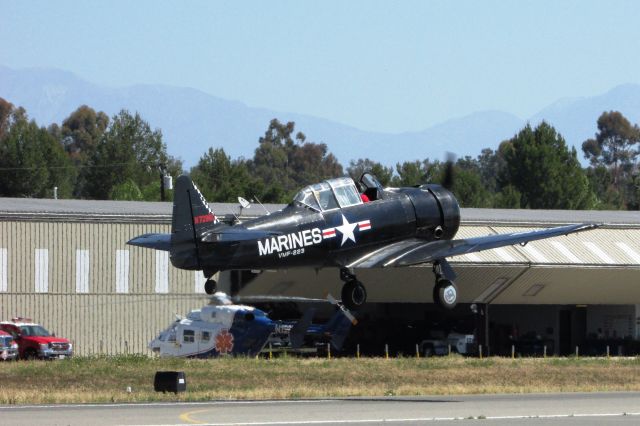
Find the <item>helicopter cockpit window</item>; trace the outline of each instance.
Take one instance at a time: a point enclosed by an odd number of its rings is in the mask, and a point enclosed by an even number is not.
[[[164,331],[159,335],[159,339],[160,341],[171,342],[175,342],[176,340],[176,324],[174,324]]]

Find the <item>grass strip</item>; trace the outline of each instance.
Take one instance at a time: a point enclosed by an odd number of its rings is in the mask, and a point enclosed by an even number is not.
[[[475,359],[456,356],[421,359],[411,358],[338,358],[332,359],[281,357],[270,360],[250,358],[225,358],[200,360],[160,358],[141,356],[102,356],[98,357],[80,357],[56,361],[25,361],[0,363],[0,404],[98,403],[109,402],[192,401],[246,399],[320,398],[324,397],[445,395],[450,394],[629,391],[640,391],[640,358],[526,358],[520,359],[498,358]],[[185,371],[188,391],[176,395],[153,392],[154,372],[166,370]]]

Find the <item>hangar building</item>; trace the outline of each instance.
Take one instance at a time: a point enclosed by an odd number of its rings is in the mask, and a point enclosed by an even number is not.
[[[606,224],[597,230],[452,258],[461,302],[451,315],[444,315],[434,309],[431,297],[433,278],[430,265],[393,269],[356,271],[369,292],[368,304],[363,313],[359,339],[384,340],[400,335],[413,346],[417,339],[424,339],[432,327],[475,333],[482,344],[494,353],[502,353],[512,343],[535,335],[538,340],[548,342],[549,353],[569,354],[578,344],[595,354],[606,341],[614,352],[627,353],[634,351],[640,338],[640,215],[636,212],[463,209],[459,238],[526,230],[579,222],[600,222]],[[206,304],[202,273],[177,270],[171,266],[167,253],[125,245],[130,238],[148,232],[170,232],[171,203],[24,199],[1,198],[0,203],[0,321],[19,316],[32,318],[57,334],[73,340],[77,354],[149,353],[146,344],[177,315]],[[220,288],[237,295],[282,295],[324,298],[327,292],[339,296],[341,287],[337,269],[302,270],[223,273]],[[213,204],[211,209],[221,216],[241,213],[238,206],[231,204]],[[243,217],[264,214],[259,206],[243,210]],[[408,324],[412,332],[397,331]],[[269,205],[266,209],[275,210],[283,206]]]

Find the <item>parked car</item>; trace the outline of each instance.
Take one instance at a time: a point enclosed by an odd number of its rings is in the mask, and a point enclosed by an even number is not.
[[[71,343],[68,339],[56,336],[52,334],[40,325],[27,318],[18,317],[8,321],[0,322],[0,330],[5,332],[11,334],[17,344],[20,358],[25,359],[61,359],[73,356],[73,348]]]
[[[0,330],[0,360],[13,360],[17,359],[18,355],[18,346],[11,334]]]
[[[420,343],[420,351],[423,356],[427,357],[436,355],[440,356],[449,354],[449,348],[452,352],[464,355],[476,354],[477,350],[477,347],[474,335],[472,334],[464,334],[453,332],[449,333],[445,339],[444,333],[432,332],[432,338],[424,340]]]

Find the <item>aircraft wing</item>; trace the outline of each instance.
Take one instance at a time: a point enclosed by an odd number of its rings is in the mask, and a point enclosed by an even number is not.
[[[148,248],[152,248],[157,250],[170,251],[170,246],[171,234],[148,233],[148,234],[140,235],[128,241],[127,244],[142,247]]]
[[[583,223],[534,231],[492,235],[465,239],[450,240],[426,241],[418,239],[412,239],[390,244],[372,252],[351,263],[346,267],[363,268],[401,266],[407,266],[444,259],[451,256],[460,255],[517,244],[525,244],[532,241],[594,229],[600,226],[600,224],[590,223]]]

